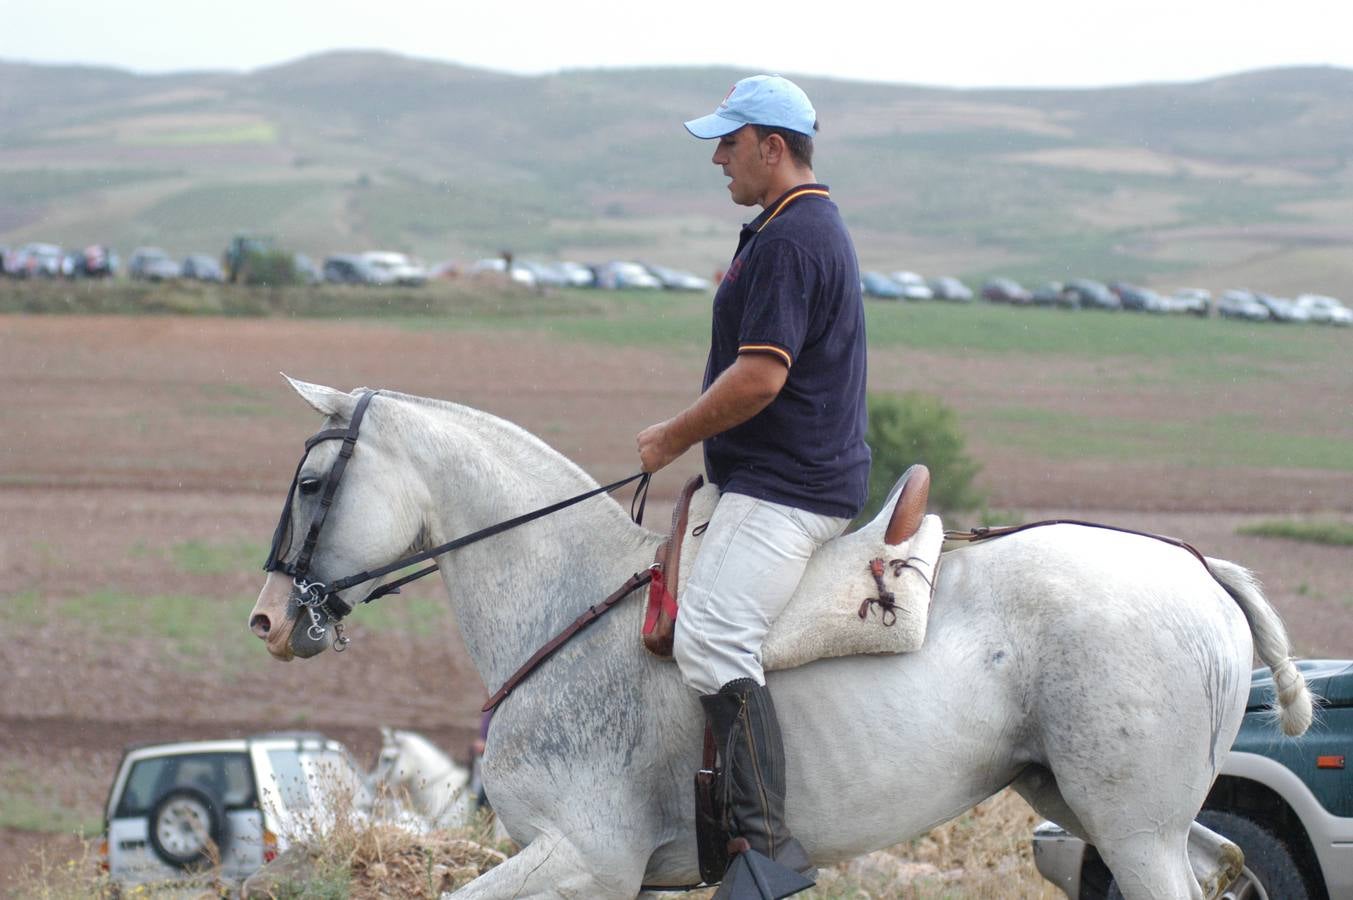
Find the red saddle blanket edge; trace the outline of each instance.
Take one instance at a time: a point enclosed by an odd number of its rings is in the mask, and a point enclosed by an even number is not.
[[[642,633],[647,636],[652,634],[662,616],[674,620],[678,613],[677,602],[668,589],[661,568],[653,569],[652,578],[649,588],[649,595],[648,606]]]
[[[688,524],[688,517],[691,498],[705,484],[702,476],[696,475],[688,479],[679,494],[673,509],[671,531],[668,539],[659,546],[652,571],[653,578],[649,586],[648,603],[641,637],[646,650],[661,658],[671,658],[678,607],[677,599],[680,552]]]

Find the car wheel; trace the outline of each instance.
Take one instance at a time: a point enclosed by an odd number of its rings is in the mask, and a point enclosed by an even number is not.
[[[160,798],[151,810],[149,822],[149,841],[154,852],[168,865],[183,868],[194,868],[219,862],[224,821],[220,802],[203,791],[193,787],[180,787],[169,791]]]
[[[1287,846],[1266,827],[1241,815],[1219,810],[1203,810],[1196,819],[1199,823],[1235,842],[1244,854],[1245,864],[1240,876],[1221,896],[1220,900],[1311,900],[1311,895]],[[1108,900],[1124,900],[1116,883],[1110,883]]]

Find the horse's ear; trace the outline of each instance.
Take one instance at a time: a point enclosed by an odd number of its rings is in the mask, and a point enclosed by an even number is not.
[[[324,415],[350,418],[356,404],[356,398],[349,394],[324,386],[301,381],[281,373],[302,398],[314,409]]]

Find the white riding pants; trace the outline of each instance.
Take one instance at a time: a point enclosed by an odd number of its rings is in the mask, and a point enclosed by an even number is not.
[[[735,493],[725,493],[720,497],[687,580],[680,590],[680,607],[675,629],[673,655],[687,684],[701,694],[713,694],[730,681],[749,677],[765,685],[760,650],[772,622],[783,610],[796,589],[811,555],[825,542],[843,533],[851,520],[823,515]]]

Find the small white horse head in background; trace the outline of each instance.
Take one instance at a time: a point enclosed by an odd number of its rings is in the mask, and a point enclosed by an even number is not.
[[[405,799],[412,811],[427,821],[429,827],[436,829],[462,827],[472,823],[475,813],[474,798],[469,790],[470,773],[424,736],[416,732],[382,726],[382,747],[371,779],[379,795]]]

